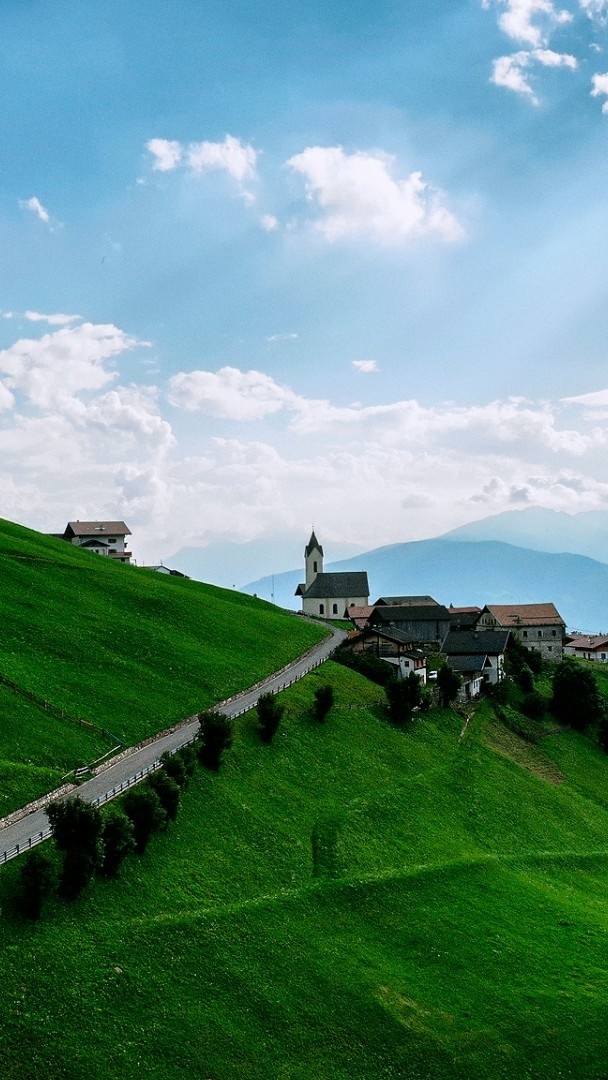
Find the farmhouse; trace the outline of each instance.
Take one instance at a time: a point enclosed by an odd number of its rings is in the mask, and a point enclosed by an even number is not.
[[[563,650],[565,655],[573,656],[602,663],[608,663],[608,637],[603,635],[575,634],[571,634],[564,642]]]
[[[132,555],[126,548],[126,536],[131,535],[131,531],[123,521],[77,521],[68,522],[64,534],[60,534],[61,538],[68,542],[97,554],[106,556],[118,562],[129,563]]]
[[[376,604],[368,622],[369,627],[399,630],[410,642],[430,646],[438,647],[450,627],[450,616],[448,610],[430,597],[399,597],[400,605]]]
[[[563,642],[566,624],[552,603],[534,603],[536,604],[486,605],[483,609],[477,623],[477,628],[481,630],[499,628],[511,630],[515,638],[523,645],[538,652],[544,660],[559,662],[563,657]]]
[[[442,643],[440,653],[446,657],[451,667],[463,677],[469,697],[478,695],[484,682],[495,685],[504,678],[504,657],[510,635],[510,630],[458,630],[450,629]]]
[[[341,618],[348,617],[348,609],[353,606],[358,607],[368,606],[369,597],[369,586],[366,572],[323,572],[324,553],[313,531],[305,550],[305,583],[299,584],[294,595],[302,597],[302,610],[304,614],[325,618]]]

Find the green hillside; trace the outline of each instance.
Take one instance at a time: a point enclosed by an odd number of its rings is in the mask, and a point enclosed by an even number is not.
[[[608,1033],[604,1019],[608,988],[608,759],[590,740],[570,732],[555,733],[533,746],[502,726],[486,702],[461,736],[462,718],[449,711],[433,710],[406,732],[389,727],[378,705],[379,688],[331,662],[281,695],[289,708],[271,746],[259,742],[253,716],[241,718],[232,749],[218,775],[199,771],[184,795],[177,821],[140,856],[128,859],[118,882],[99,881],[74,905],[52,901],[41,922],[29,926],[11,915],[10,901],[18,860],[0,870],[0,977],[3,988],[3,1076],[16,1080],[138,1076],[164,1080],[186,1076],[228,1080],[339,1080],[393,1078],[424,1080],[554,1078],[602,1079],[608,1073]],[[313,690],[328,681],[335,687],[336,706],[323,726],[311,720]]]
[[[0,564],[2,572],[0,595],[0,678],[15,683],[20,694],[0,682],[0,816],[58,785],[69,770],[94,761],[120,741],[128,746],[258,681],[318,641],[323,631],[272,606],[239,593],[112,562],[0,519]],[[28,693],[55,708],[45,710],[27,697]],[[78,717],[96,728],[76,723]]]

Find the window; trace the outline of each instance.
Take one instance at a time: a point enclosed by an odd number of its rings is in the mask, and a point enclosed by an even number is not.
[[[318,568],[317,570],[318,565],[316,561],[314,561],[313,564],[313,572],[316,573],[318,572]]]
[[[527,630],[523,630],[523,637],[526,638],[527,638],[528,634]]]
[[[319,614],[322,615],[324,614],[324,606],[325,605],[321,604],[319,606]]]
[[[557,636],[557,631],[554,627],[554,629],[552,629],[552,636],[555,637]]]
[[[542,632],[540,629],[538,632],[538,638],[542,638]]]
[[[333,604],[332,611],[333,614],[336,615],[338,614],[338,608],[337,604]]]

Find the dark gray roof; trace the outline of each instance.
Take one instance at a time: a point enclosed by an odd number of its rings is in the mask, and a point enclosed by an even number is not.
[[[370,618],[370,622],[392,623],[422,621],[449,621],[450,617],[447,609],[442,605],[433,602],[420,605],[383,606],[375,607],[373,614]]]
[[[489,630],[485,631],[449,630],[439,650],[445,655],[454,656],[472,656],[481,654],[495,656],[505,652],[510,632],[505,630],[499,631]]]
[[[312,553],[312,551],[316,549],[320,552],[321,556],[323,556],[323,550],[317,539],[313,530],[308,544],[305,549],[305,556],[308,557],[308,555]]]
[[[313,598],[341,598],[368,597],[369,591],[367,572],[329,572],[318,574],[308,589],[302,594],[306,599]]]
[[[487,664],[487,654],[474,654],[476,655],[454,656],[450,657],[449,665],[454,671],[462,673],[482,673]]]
[[[383,627],[379,626],[371,627],[368,625],[362,632],[364,638],[370,636],[378,636],[397,643],[407,645],[412,643],[411,635],[406,632],[391,626]]]
[[[409,596],[385,596],[381,597],[376,601],[376,605],[385,606],[425,606],[429,604],[439,606],[435,600],[431,596],[425,595],[415,596],[411,595]]]

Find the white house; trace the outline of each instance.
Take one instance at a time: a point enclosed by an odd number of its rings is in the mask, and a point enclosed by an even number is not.
[[[294,595],[302,597],[302,610],[304,614],[328,619],[335,618],[340,619],[348,617],[348,608],[366,606],[369,600],[369,586],[366,572],[323,572],[323,550],[313,531],[305,550],[305,583],[299,584]]]
[[[123,521],[77,521],[69,522],[62,537],[66,541],[97,554],[108,557],[118,562],[129,563],[132,555],[127,549],[126,537],[132,533]]]

